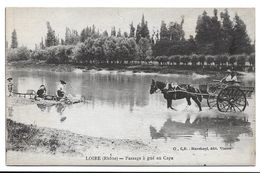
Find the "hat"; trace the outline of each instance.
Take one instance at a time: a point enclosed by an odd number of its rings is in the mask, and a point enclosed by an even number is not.
[[[231,70],[229,69],[225,72],[230,73],[231,73]]]
[[[10,78],[7,78],[8,81],[12,80],[11,76]]]
[[[66,82],[62,80],[60,80],[61,84],[66,84]]]

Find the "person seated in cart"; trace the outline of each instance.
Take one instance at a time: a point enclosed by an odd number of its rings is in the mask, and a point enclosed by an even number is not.
[[[41,98],[45,98],[43,97],[46,96],[46,87],[43,85],[41,85],[39,89],[37,91],[37,97]]]
[[[67,98],[65,96],[65,92],[66,82],[62,80],[60,80],[60,83],[57,88],[56,95],[58,99],[59,100]]]
[[[13,87],[14,85],[12,81],[12,78],[11,77],[7,79],[8,83],[7,85],[9,94],[8,97],[12,96],[13,91]]]
[[[178,82],[172,83],[174,82],[170,83],[167,81],[166,80],[166,85],[165,89],[168,91],[177,91],[184,90],[184,89],[180,87],[177,83]]]
[[[227,76],[223,78],[220,82],[230,84],[238,84],[236,72],[234,71],[232,71],[228,69],[227,72]]]

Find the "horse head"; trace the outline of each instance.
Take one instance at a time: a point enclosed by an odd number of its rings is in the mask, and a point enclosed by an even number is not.
[[[154,81],[152,78],[152,81],[150,89],[150,94],[151,94],[155,93],[158,89],[162,91],[165,87],[167,85],[165,83],[157,81]]]
[[[152,82],[150,88],[150,94],[151,94],[155,93],[158,89],[157,85],[156,87],[156,83],[152,78]]]

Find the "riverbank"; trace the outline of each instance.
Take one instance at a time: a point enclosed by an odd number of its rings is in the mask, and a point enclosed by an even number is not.
[[[38,127],[34,125],[28,125],[16,122],[8,118],[6,121],[7,134],[6,147],[7,153],[20,153],[24,155],[32,153],[36,154],[47,155],[51,158],[55,156],[60,157],[68,157],[81,158],[85,159],[86,156],[95,155],[95,156],[102,155],[106,155],[120,153],[120,154],[133,153],[148,153],[155,152],[155,149],[150,147],[142,142],[137,140],[119,139],[109,139],[96,137],[92,137],[78,134],[70,132],[71,131],[52,129],[54,128],[48,128]],[[49,164],[51,164],[51,160],[48,160]],[[40,159],[37,163],[41,163]]]
[[[105,65],[87,65],[65,64],[46,64],[45,62],[25,61],[20,61],[18,62],[10,62],[6,64],[6,66],[7,70],[16,69],[20,70],[18,69],[37,70],[49,71],[60,72],[72,72],[76,70],[80,70],[81,72],[85,72],[91,70],[95,70],[99,71],[103,70],[112,71],[118,71],[120,72],[131,71],[134,73],[149,73],[170,74],[191,74],[195,72],[195,73],[200,74],[221,74],[225,73],[225,70],[221,71],[217,71],[212,69],[204,68],[193,68],[191,67],[185,68],[182,66],[171,66],[163,65],[165,66],[153,65],[152,64],[148,65],[144,64],[140,65],[123,65],[119,64]]]

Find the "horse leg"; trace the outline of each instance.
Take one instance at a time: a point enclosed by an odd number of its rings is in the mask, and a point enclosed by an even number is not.
[[[178,111],[176,109],[172,107],[172,100],[171,99],[167,99],[167,108],[171,108],[173,110]]]
[[[190,97],[186,97],[187,102],[190,107],[191,104]]]
[[[192,98],[194,101],[198,106],[200,111],[202,111],[201,104],[197,97],[192,97]]]

